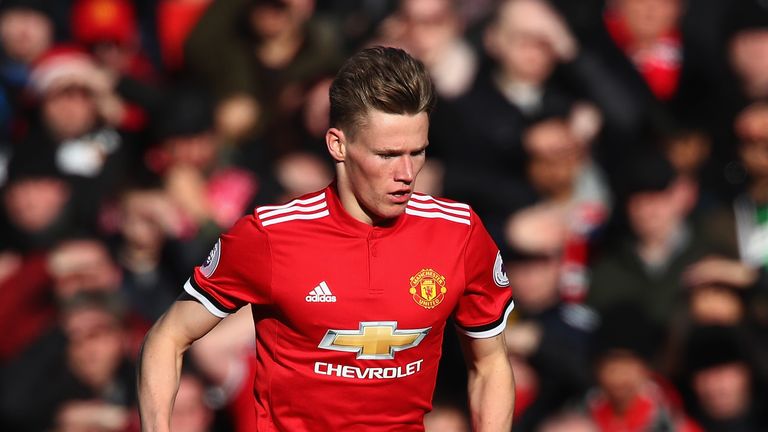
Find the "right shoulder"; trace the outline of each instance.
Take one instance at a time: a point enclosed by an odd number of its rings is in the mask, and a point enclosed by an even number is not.
[[[304,195],[285,204],[261,206],[256,208],[250,217],[257,223],[262,230],[270,230],[279,225],[284,225],[296,221],[303,221],[320,219],[329,216],[327,197],[326,190],[323,190]]]

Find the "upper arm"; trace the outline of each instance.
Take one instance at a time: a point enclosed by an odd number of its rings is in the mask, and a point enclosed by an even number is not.
[[[487,338],[474,338],[459,331],[459,338],[466,362],[469,369],[474,370],[483,369],[483,367],[488,367],[498,361],[508,362],[506,347],[504,340],[503,334]]]
[[[159,337],[169,340],[178,348],[185,349],[193,342],[202,337],[215,327],[222,320],[209,312],[203,305],[195,301],[177,300],[171,306],[165,314],[157,321],[151,330],[149,336]]]

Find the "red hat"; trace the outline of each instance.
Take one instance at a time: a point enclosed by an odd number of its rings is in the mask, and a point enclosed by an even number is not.
[[[138,37],[135,13],[131,2],[124,0],[78,0],[72,8],[72,26],[75,39],[79,42],[88,45],[100,42],[109,41],[125,45],[135,43]]]
[[[90,87],[94,84],[93,79],[97,73],[98,69],[91,57],[85,52],[71,45],[61,45],[50,49],[34,63],[31,73],[29,84],[39,94],[43,94],[54,88],[67,85],[79,85],[85,87]]]

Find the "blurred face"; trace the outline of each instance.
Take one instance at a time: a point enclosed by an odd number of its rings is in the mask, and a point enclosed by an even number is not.
[[[735,325],[742,321],[744,314],[742,303],[740,299],[735,293],[730,290],[713,286],[703,286],[695,288],[691,294],[690,304],[691,314],[694,320],[698,323],[704,324]]]
[[[516,300],[524,311],[539,312],[550,306],[558,300],[558,291],[560,272],[560,260],[553,257],[510,263],[506,264],[507,275],[511,286],[515,287]]]
[[[411,115],[390,114],[373,110],[366,115],[365,120],[352,137],[335,128],[330,129],[326,137],[331,153],[337,162],[338,183],[343,205],[352,216],[363,222],[371,224],[383,223],[402,214],[411,195],[416,177],[424,165],[429,121],[426,113]]]
[[[729,52],[731,65],[741,80],[748,93],[754,97],[762,97],[768,95],[768,31],[754,30],[739,33],[732,39]]]
[[[538,25],[546,28],[552,26],[548,14],[537,5],[526,2],[513,2],[507,1],[500,11],[497,21],[488,28],[485,35],[485,44],[489,54],[500,64],[503,75],[507,77],[540,86],[549,76],[557,61],[556,55],[553,49],[546,29],[539,29]],[[537,25],[526,20],[534,20]]]
[[[406,24],[410,43],[414,55],[428,63],[441,53],[438,51],[458,34],[459,30],[458,20],[453,11],[449,0],[404,0],[401,4],[401,11]]]
[[[627,210],[631,227],[640,240],[658,240],[668,238],[681,222],[682,218],[680,208],[680,203],[676,203],[675,195],[669,187],[667,190],[656,192],[643,192],[634,194],[628,199]]]
[[[567,198],[572,190],[576,179],[583,156],[583,147],[578,145],[565,121],[557,120],[552,120],[535,125],[526,132],[525,139],[526,149],[531,156],[528,167],[529,178],[535,189],[544,195],[553,198]]]
[[[437,407],[425,416],[424,420],[425,432],[469,432],[468,423],[465,415],[459,409],[448,407]]]
[[[90,131],[95,125],[98,119],[98,113],[92,93],[88,90],[79,86],[67,86],[62,88],[55,88],[48,91],[44,98],[42,105],[44,119],[46,124],[58,140],[62,140],[76,138]]]
[[[768,179],[768,141],[751,141],[743,142],[740,147],[740,158],[743,165],[749,175],[754,179]]]
[[[282,0],[280,5],[261,5],[254,8],[251,13],[250,18],[251,27],[255,34],[263,39],[270,39],[282,34],[295,31],[301,27],[311,16],[314,10],[315,2],[312,0]]]
[[[52,178],[24,179],[9,186],[4,195],[4,202],[11,222],[17,227],[26,232],[38,232],[47,228],[56,221],[70,197],[70,189],[63,181]]]
[[[723,420],[730,419],[744,413],[749,407],[751,401],[750,384],[749,386],[750,374],[748,368],[743,363],[732,363],[706,369],[695,374],[693,380],[693,387],[700,403],[708,415],[716,419]]]
[[[210,430],[210,426],[213,419],[213,415],[210,408],[204,403],[205,390],[199,379],[186,375],[182,375],[175,401],[171,418],[171,430],[177,431],[198,432],[206,432]]]
[[[192,136],[177,137],[168,139],[164,142],[164,146],[170,157],[170,161],[171,165],[180,165],[189,166],[201,170],[205,170],[215,161],[217,150],[216,139],[212,133],[205,133]]]
[[[66,314],[63,325],[68,339],[68,366],[76,376],[93,388],[101,389],[110,382],[120,364],[123,354],[123,333],[117,319],[106,311],[95,308],[82,308]]]
[[[518,30],[500,20],[497,24],[491,27],[487,36],[487,44],[490,55],[499,63],[504,75],[509,77],[536,85],[540,85],[548,78],[556,63],[556,56],[546,39],[536,34],[522,30]]]
[[[635,39],[642,42],[647,41],[652,41],[662,36],[666,33],[676,28],[681,14],[682,13],[680,0],[615,0],[615,7],[617,11],[626,21],[629,32],[633,35]]]
[[[34,10],[17,9],[7,11],[0,16],[0,43],[7,54],[12,58],[26,64],[30,64],[46,51],[52,45],[53,35],[53,27],[51,21],[43,14]]]
[[[699,133],[694,133],[677,138],[669,144],[666,153],[667,157],[678,173],[692,176],[696,174],[709,156],[710,143],[706,135]]]
[[[123,236],[128,244],[135,248],[145,250],[158,251],[162,246],[165,238],[165,234],[157,215],[158,206],[156,202],[165,198],[160,192],[142,191],[136,191],[126,195],[122,204],[122,221],[121,228]]]
[[[61,299],[68,298],[78,292],[85,290],[116,290],[120,277],[119,272],[104,245],[96,241],[86,240],[77,240],[64,243],[51,252],[49,256],[48,269],[54,281],[54,290],[57,297]]]
[[[626,408],[629,404],[641,391],[648,377],[648,373],[647,369],[642,361],[629,353],[612,353],[599,361],[597,371],[597,380],[600,387],[603,391],[613,406],[621,409]]]

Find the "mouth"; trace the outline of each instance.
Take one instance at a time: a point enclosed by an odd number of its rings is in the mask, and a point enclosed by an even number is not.
[[[410,199],[411,191],[410,189],[406,189],[397,191],[393,192],[388,193],[392,198],[393,202],[400,204],[405,203]]]

